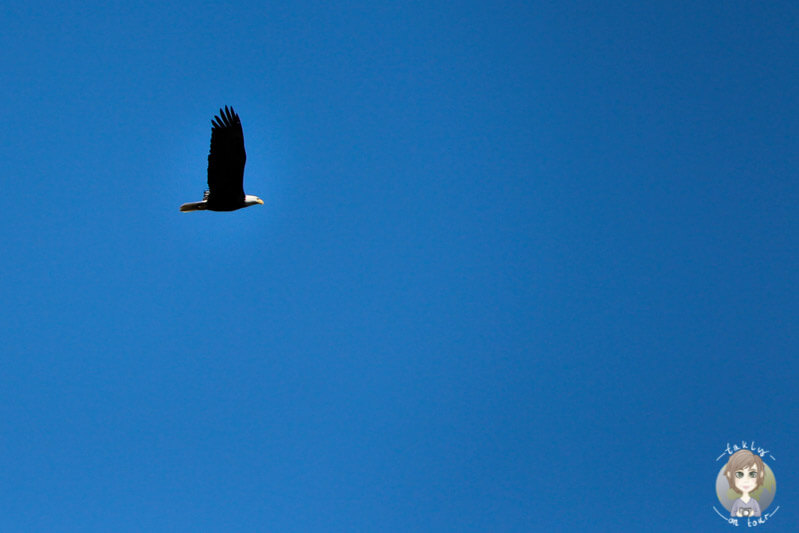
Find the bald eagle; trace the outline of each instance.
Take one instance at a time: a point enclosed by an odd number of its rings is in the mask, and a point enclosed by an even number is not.
[[[243,180],[246,157],[242,127],[239,117],[233,109],[225,106],[212,121],[211,143],[209,152],[207,177],[208,187],[202,201],[182,204],[179,211],[185,212],[202,210],[221,211],[231,211],[257,204],[263,205],[263,201],[255,195],[245,195],[243,188]]]

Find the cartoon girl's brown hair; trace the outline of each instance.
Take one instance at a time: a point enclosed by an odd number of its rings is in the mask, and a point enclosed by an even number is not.
[[[735,487],[734,472],[747,468],[751,469],[755,464],[757,468],[757,483],[752,493],[763,485],[765,474],[765,467],[761,458],[748,450],[739,450],[732,455],[728,461],[724,474],[728,481],[730,489],[741,495],[743,493]]]

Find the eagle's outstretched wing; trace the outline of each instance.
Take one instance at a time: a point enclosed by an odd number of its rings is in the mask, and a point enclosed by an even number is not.
[[[232,108],[224,107],[212,122],[211,142],[208,160],[208,173],[209,201],[219,204],[236,203],[244,202],[243,178],[246,159],[242,126],[239,117]]]

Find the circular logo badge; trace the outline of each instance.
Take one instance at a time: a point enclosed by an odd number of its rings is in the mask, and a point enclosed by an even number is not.
[[[776,493],[776,480],[772,470],[759,456],[746,449],[742,449],[731,455],[728,461],[719,471],[716,482],[716,493],[720,502],[733,518],[748,517],[760,517],[773,501]]]

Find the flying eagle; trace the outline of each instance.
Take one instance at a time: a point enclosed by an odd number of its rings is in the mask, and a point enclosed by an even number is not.
[[[208,159],[208,170],[207,174],[208,190],[206,190],[202,201],[182,204],[180,208],[182,212],[203,210],[220,211],[231,211],[257,204],[263,205],[263,201],[255,195],[245,195],[243,187],[243,180],[246,157],[242,127],[239,117],[232,108],[224,107],[212,121],[211,143]]]

